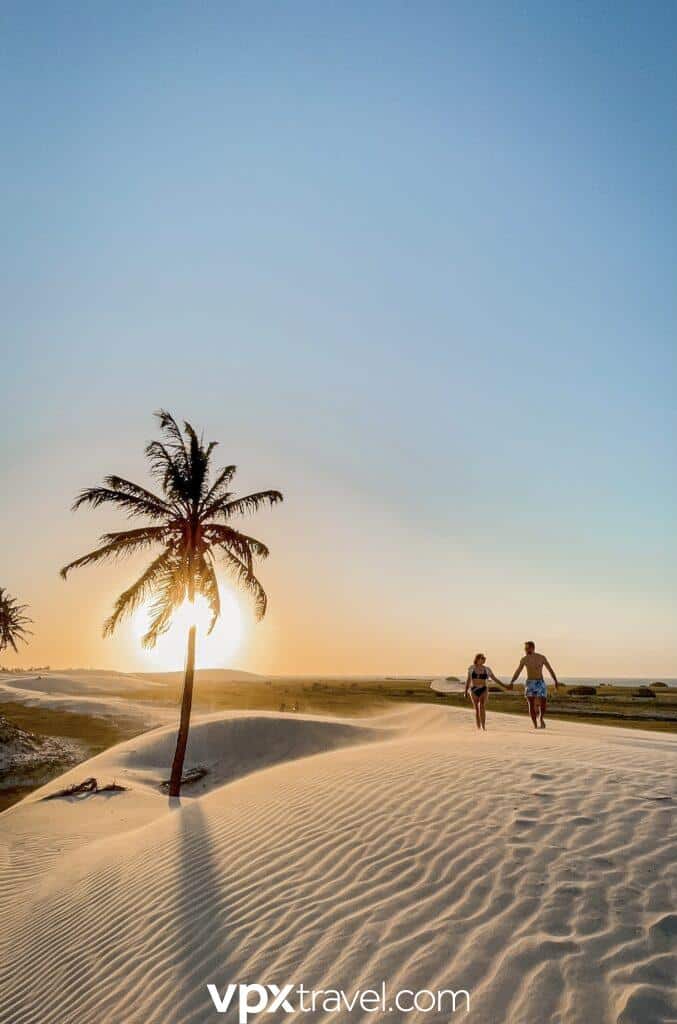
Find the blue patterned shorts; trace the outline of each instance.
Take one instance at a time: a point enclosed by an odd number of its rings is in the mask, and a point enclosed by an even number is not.
[[[547,698],[547,690],[546,685],[543,679],[536,680],[527,680],[525,690],[525,697],[534,697]]]

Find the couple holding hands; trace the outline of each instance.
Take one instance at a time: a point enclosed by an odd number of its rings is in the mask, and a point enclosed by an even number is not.
[[[486,729],[486,706],[488,695],[488,684],[490,679],[497,683],[504,689],[514,690],[514,682],[526,667],[527,680],[524,693],[528,703],[529,711],[534,728],[545,728],[545,716],[547,701],[547,690],[542,670],[546,668],[554,681],[556,688],[560,685],[547,657],[537,652],[533,641],[527,641],[524,646],[525,652],[508,686],[498,679],[486,663],[485,654],[478,653],[468,670],[464,696],[471,697],[475,710],[477,729]]]

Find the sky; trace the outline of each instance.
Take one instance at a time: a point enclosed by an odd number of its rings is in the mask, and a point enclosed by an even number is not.
[[[109,512],[70,512],[74,493],[113,472],[146,483],[143,445],[156,434],[152,411],[164,406],[220,442],[221,462],[238,464],[240,491],[279,487],[286,502],[245,524],[272,549],[260,573],[271,603],[264,623],[254,626],[245,598],[236,599],[242,635],[208,662],[268,673],[415,674],[459,672],[482,649],[496,672],[510,672],[530,637],[564,675],[677,676],[675,498],[675,139],[677,7],[670,3],[433,2],[429,3],[34,3],[3,3],[0,18],[1,213],[2,479],[0,584],[29,604],[35,623],[32,645],[2,664],[103,667],[136,670],[156,665],[141,651],[134,623],[104,641],[100,629],[114,598],[143,563],[83,570],[63,583],[57,569],[125,522]]]

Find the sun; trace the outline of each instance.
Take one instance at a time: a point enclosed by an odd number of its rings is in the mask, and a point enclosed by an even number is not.
[[[190,625],[194,622],[197,628],[196,659],[196,668],[215,668],[226,667],[240,648],[243,640],[244,627],[241,607],[235,595],[231,590],[220,585],[219,589],[221,608],[221,614],[211,634],[207,635],[211,617],[207,601],[199,594],[192,607],[187,601],[175,612],[168,632],[159,638],[154,648],[146,649],[141,646],[141,639],[147,630],[150,619],[150,605],[143,605],[132,616],[132,631],[144,658],[151,666],[164,671],[181,670],[185,661],[187,636]]]

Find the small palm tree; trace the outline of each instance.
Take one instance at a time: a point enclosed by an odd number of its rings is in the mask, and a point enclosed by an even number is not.
[[[60,572],[64,580],[73,569],[159,547],[159,553],[138,579],[118,597],[111,615],[104,624],[104,635],[111,635],[120,621],[143,603],[152,599],[150,624],[142,641],[145,647],[153,647],[160,636],[168,630],[173,614],[186,600],[192,604],[197,594],[206,597],[211,614],[210,633],[221,613],[215,566],[217,555],[239,584],[253,595],[257,619],[264,617],[268,598],[254,572],[254,559],[268,557],[268,549],[262,542],[230,526],[232,518],[283,501],[280,491],[268,490],[237,498],[228,490],[237,468],[231,465],[211,474],[211,462],[216,442],[205,443],[187,421],[182,431],[168,411],[156,413],[163,439],[151,442],[145,449],[151,475],[161,487],[161,496],[118,476],[106,476],[103,486],[84,489],[77,497],[72,510],[85,506],[115,505],[132,518],[140,517],[150,521],[138,528],[102,535],[99,547],[65,566]],[[190,722],[194,674],[196,626],[189,626],[180,722],[170,779],[169,795],[179,796]]]
[[[0,653],[10,647],[18,653],[18,642],[28,643],[28,636],[33,635],[27,626],[33,622],[26,613],[28,606],[19,604],[4,588],[0,587]]]

